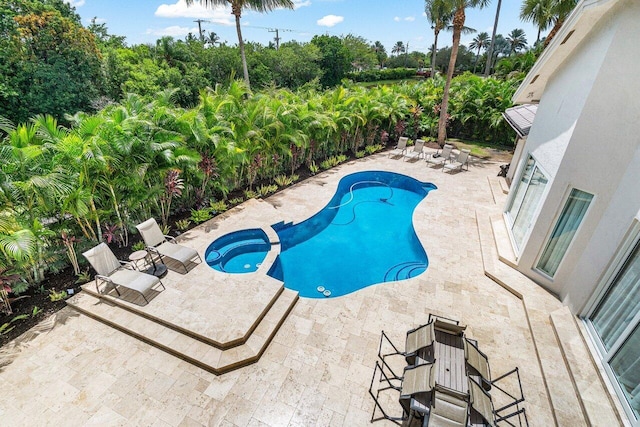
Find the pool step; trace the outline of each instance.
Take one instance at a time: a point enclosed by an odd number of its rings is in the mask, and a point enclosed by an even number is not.
[[[210,372],[219,375],[253,363],[259,359],[294,306],[298,299],[298,293],[284,288],[277,299],[248,338],[243,344],[227,349],[219,349],[188,334],[168,327],[160,323],[114,304],[108,300],[94,296],[87,292],[82,292],[67,300],[67,304],[82,313],[158,348]]]

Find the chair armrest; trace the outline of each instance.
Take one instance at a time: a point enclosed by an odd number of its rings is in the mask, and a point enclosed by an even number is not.
[[[101,294],[98,284],[98,281],[99,279],[112,285],[114,285],[114,282],[107,276],[96,274],[95,278],[96,290],[99,293],[97,294]]]
[[[121,267],[127,268],[132,270],[136,270],[135,269],[132,262],[125,261],[123,260],[119,260]]]
[[[173,236],[165,235],[163,236],[168,240],[173,243],[175,243],[175,239],[176,240]]]

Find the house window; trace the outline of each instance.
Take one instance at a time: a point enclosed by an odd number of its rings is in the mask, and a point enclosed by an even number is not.
[[[640,425],[640,346],[640,244],[637,244],[614,279],[608,290],[589,319],[591,328],[597,337],[596,342],[601,354],[608,373],[617,383],[616,389],[626,403],[625,408],[635,422],[635,426]]]
[[[568,248],[571,243],[578,228],[582,221],[593,198],[593,195],[573,188],[556,224],[537,265],[537,268],[551,277],[554,276]]]
[[[509,220],[512,237],[517,249],[521,249],[524,239],[533,223],[534,216],[542,199],[548,180],[533,158],[530,155],[528,159],[506,215]]]

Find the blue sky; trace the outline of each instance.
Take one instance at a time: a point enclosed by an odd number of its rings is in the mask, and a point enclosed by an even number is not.
[[[242,12],[243,39],[267,44],[275,36],[268,29],[280,28],[281,42],[295,40],[308,43],[315,34],[344,35],[349,33],[363,37],[371,42],[381,41],[389,52],[397,40],[409,45],[409,50],[427,52],[433,41],[433,33],[424,15],[424,0],[294,0],[296,10],[277,10],[263,14],[250,11]],[[164,34],[182,40],[189,31],[197,35],[197,24],[193,21],[198,18],[210,21],[203,23],[203,30],[216,32],[221,40],[233,45],[237,43],[234,21],[229,8],[206,9],[198,5],[187,7],[183,0],[68,0],[76,9],[85,25],[95,16],[99,22],[105,22],[110,33],[125,36],[127,44],[153,43]],[[520,28],[525,31],[530,45],[534,43],[537,33],[532,24],[521,22],[519,18],[520,0],[507,0],[502,2],[498,32],[506,36],[513,29]],[[497,0],[493,0],[486,9],[467,11],[466,25],[479,31],[485,31],[491,34]],[[440,34],[438,47],[451,46],[451,32]],[[462,44],[467,44],[473,39],[474,35],[464,35]]]

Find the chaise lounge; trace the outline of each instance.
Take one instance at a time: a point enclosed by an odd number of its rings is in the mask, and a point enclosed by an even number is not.
[[[159,278],[155,276],[135,270],[132,264],[124,261],[119,261],[108,246],[104,242],[91,249],[83,253],[83,255],[91,265],[97,273],[95,277],[96,287],[97,292],[101,294],[106,292],[100,290],[100,282],[107,283],[107,289],[110,285],[114,289],[120,298],[121,294],[118,287],[126,288],[139,293],[148,305],[149,302],[145,294],[152,289],[158,284],[165,288]]]
[[[156,254],[161,257],[166,257],[181,263],[186,273],[188,273],[187,265],[197,259],[202,263],[202,259],[196,250],[177,244],[173,237],[164,235],[154,218],[150,219],[136,226],[144,241],[148,251],[152,254]]]

